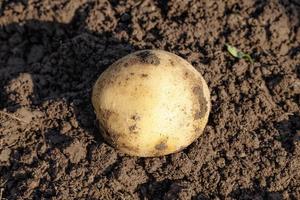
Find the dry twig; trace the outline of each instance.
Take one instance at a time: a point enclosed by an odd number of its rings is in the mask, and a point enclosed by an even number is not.
[[[9,113],[2,111],[0,111],[0,114],[4,115],[16,120],[21,122],[26,123],[28,124],[29,122],[15,116]]]

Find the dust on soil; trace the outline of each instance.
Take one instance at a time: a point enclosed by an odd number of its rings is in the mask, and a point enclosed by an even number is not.
[[[173,0],[125,1],[108,0],[90,1],[86,0],[70,1],[5,0],[0,2],[0,109],[0,187],[5,199],[38,199],[45,198],[70,199],[253,199],[300,199],[300,25],[300,5],[298,0],[238,1],[177,1]],[[117,59],[135,50],[156,48],[173,52],[187,59],[204,75],[212,94],[212,106],[211,117],[203,135],[189,147],[176,154],[157,158],[143,158],[129,157],[117,152],[103,141],[96,126],[90,99],[91,88],[98,75]],[[252,66],[249,62],[232,58],[223,48],[226,42],[246,52],[250,52],[255,62]]]

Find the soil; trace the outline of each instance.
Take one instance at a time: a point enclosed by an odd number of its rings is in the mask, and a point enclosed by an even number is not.
[[[57,0],[1,0],[0,5],[0,191],[1,198],[12,199],[233,199],[300,199],[300,2],[296,0],[197,1],[153,0],[138,1],[78,0],[71,1]],[[152,158],[129,157],[117,151],[105,143],[99,132],[91,104],[91,87],[99,75],[112,63],[123,56],[140,49],[163,49],[177,54],[188,60],[202,73],[210,88],[213,106],[208,124],[202,136],[190,146],[182,151],[168,156]],[[251,55],[254,60],[253,64],[242,59],[233,58],[224,47],[226,42]]]

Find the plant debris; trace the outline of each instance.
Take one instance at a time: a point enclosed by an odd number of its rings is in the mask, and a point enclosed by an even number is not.
[[[254,62],[250,55],[243,52],[239,50],[235,47],[228,44],[225,44],[226,47],[228,52],[234,57],[240,59],[244,59],[251,62],[251,63],[255,63]]]

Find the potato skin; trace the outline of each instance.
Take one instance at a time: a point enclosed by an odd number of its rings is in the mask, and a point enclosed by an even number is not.
[[[92,97],[92,101],[102,133],[107,142],[121,151],[127,154],[136,156],[147,157],[160,156],[170,154],[181,150],[189,145],[202,134],[208,119],[211,106],[209,89],[205,81],[199,72],[189,63],[177,55],[161,50],[142,50],[128,55],[115,62],[106,70],[100,75],[93,88]]]

